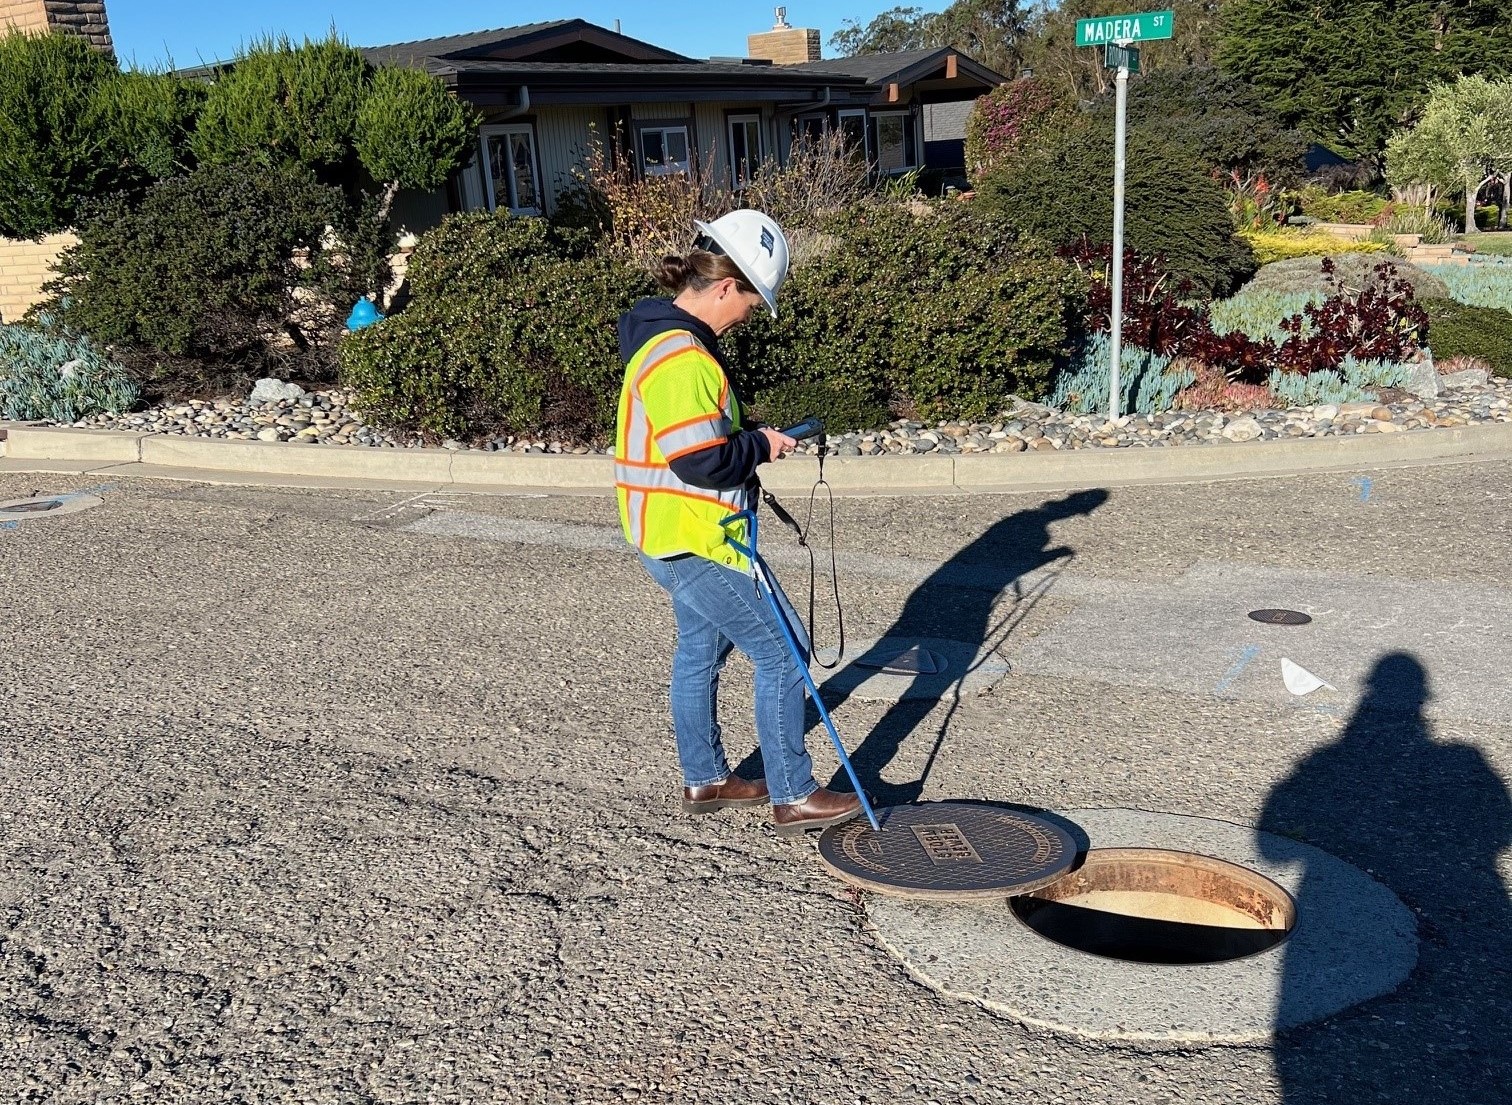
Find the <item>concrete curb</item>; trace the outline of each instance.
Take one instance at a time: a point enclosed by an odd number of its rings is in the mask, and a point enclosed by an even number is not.
[[[14,423],[1,426],[5,460],[0,471],[133,475],[221,483],[409,488],[420,484],[497,494],[520,490],[609,495],[613,484],[612,459],[602,455],[537,455],[231,441],[132,432],[67,429]],[[900,496],[915,494],[987,494],[1157,483],[1204,482],[1333,470],[1356,470],[1512,455],[1512,422],[1414,432],[1202,446],[1101,449],[1013,454],[935,455],[828,458],[823,472],[837,493]],[[774,491],[808,490],[819,473],[816,459],[799,455],[762,470],[763,483]]]

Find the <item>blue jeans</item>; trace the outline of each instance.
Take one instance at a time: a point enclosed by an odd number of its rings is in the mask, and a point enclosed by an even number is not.
[[[739,647],[755,666],[755,720],[771,801],[776,804],[800,803],[818,788],[805,744],[805,685],[801,668],[789,649],[773,610],[751,576],[695,555],[668,562],[640,555],[650,577],[670,595],[678,629],[670,693],[677,748],[686,787],[710,785],[724,781],[731,773],[724,752],[717,715],[718,679],[732,648]],[[780,598],[799,644],[806,652],[807,642],[801,623],[784,598]]]

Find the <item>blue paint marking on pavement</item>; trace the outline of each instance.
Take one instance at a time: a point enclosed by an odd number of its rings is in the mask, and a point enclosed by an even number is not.
[[[1360,502],[1369,502],[1371,497],[1373,485],[1373,479],[1369,477],[1357,477],[1351,482],[1360,488]]]
[[[1253,645],[1249,645],[1243,650],[1238,660],[1228,671],[1215,687],[1214,694],[1223,694],[1229,689],[1242,673],[1261,653],[1261,647]]]

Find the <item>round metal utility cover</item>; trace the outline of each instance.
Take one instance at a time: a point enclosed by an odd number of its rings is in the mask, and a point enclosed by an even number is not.
[[[1014,810],[964,803],[938,802],[890,807],[877,811],[881,831],[874,831],[863,818],[826,829],[819,841],[819,857],[834,875],[850,883],[891,896],[922,899],[1000,898],[1048,885],[1070,870],[1079,848],[1070,834],[1055,823]]]
[[[948,661],[940,654],[916,644],[890,658],[864,658],[857,661],[858,666],[895,675],[936,675],[946,672]]]
[[[1302,612],[1284,609],[1263,609],[1250,612],[1248,616],[1253,620],[1266,624],[1295,626],[1308,624],[1313,620],[1310,616]]]
[[[0,502],[0,521],[27,521],[67,515],[101,505],[104,500],[94,495],[72,493],[38,496],[22,499]]]

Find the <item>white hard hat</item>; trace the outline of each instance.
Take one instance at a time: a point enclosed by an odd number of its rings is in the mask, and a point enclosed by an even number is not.
[[[722,253],[731,258],[765,301],[773,318],[777,317],[776,295],[786,277],[789,266],[789,246],[782,229],[770,216],[755,210],[743,209],[729,213],[709,223],[694,221],[699,231],[714,247],[709,252]],[[703,248],[702,239],[694,248]]]

